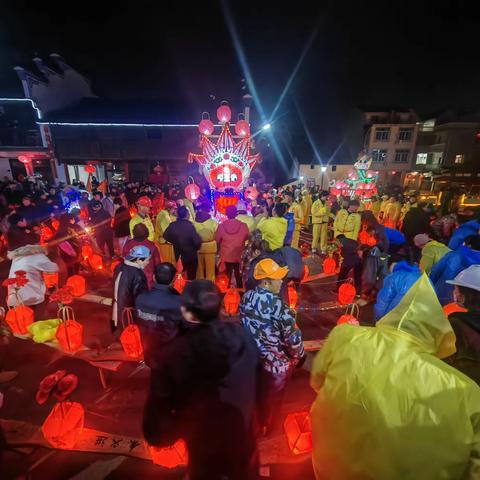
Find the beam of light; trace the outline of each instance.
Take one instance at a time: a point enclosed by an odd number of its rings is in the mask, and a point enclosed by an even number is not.
[[[94,127],[148,127],[171,128],[198,128],[198,124],[156,124],[134,123],[106,123],[84,122],[36,122],[37,124],[42,125],[67,126]],[[216,124],[215,127],[223,127],[223,124]],[[229,124],[232,128],[236,124]]]
[[[314,28],[309,37],[292,72],[289,77],[281,94],[278,100],[270,117],[270,121],[274,118],[294,80],[303,62],[317,34],[319,29],[318,22]]]
[[[315,158],[320,165],[324,165],[323,164],[320,154],[318,152],[314,141],[309,128],[301,111],[296,101],[295,100],[295,104],[297,112],[304,130],[308,141],[314,154]]]
[[[271,126],[271,125],[272,124],[268,123],[266,124],[261,128],[264,130],[270,130]]]
[[[26,98],[0,98],[0,102],[10,102],[14,103],[15,102],[27,102],[31,103],[32,107],[36,112],[37,116],[38,119],[42,119],[42,114],[40,110],[32,99]]]

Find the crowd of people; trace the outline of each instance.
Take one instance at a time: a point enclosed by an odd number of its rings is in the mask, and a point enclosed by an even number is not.
[[[56,188],[24,179],[0,184],[0,207],[3,256],[11,260],[10,277],[18,270],[25,271],[29,283],[19,290],[9,286],[7,306],[22,303],[34,309],[36,321],[44,318],[48,292],[41,273],[79,274],[83,267],[82,245],[91,244],[107,265],[115,258],[121,259],[113,271],[112,333],[118,340],[125,311],[130,310],[141,331],[145,362],[151,369],[150,389],[142,423],[145,437],[150,444],[166,446],[183,437],[189,449],[189,474],[191,479],[258,479],[257,438],[280,429],[279,411],[287,384],[295,368],[300,368],[306,360],[301,331],[287,300],[289,283],[297,288],[304,275],[303,256],[333,257],[339,265],[337,285],[353,281],[359,307],[373,303],[374,327],[340,325],[334,328],[314,362],[310,384],[319,393],[312,409],[315,475],[319,478],[480,478],[480,217],[469,211],[452,211],[440,216],[433,205],[419,203],[416,195],[373,197],[367,201],[331,196],[329,192],[297,186],[261,191],[257,198],[243,199],[217,213],[205,188],[194,202],[184,195],[181,188],[134,183],[99,185],[89,193],[79,185]],[[220,277],[242,292],[238,323],[221,321],[222,297],[214,281]],[[187,284],[181,294],[173,287],[180,274]]]

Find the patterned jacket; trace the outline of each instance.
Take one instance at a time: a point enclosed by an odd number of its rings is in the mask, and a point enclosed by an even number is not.
[[[273,373],[282,373],[287,372],[291,365],[304,356],[304,349],[301,331],[296,325],[294,313],[287,305],[283,303],[280,297],[260,287],[247,291],[243,297],[240,309],[240,313],[242,324],[253,337],[260,352],[261,361],[264,369]]]

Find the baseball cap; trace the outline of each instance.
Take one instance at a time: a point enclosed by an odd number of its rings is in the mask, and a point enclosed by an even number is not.
[[[138,199],[137,204],[137,205],[147,207],[152,207],[152,203],[149,197],[145,196],[142,196]]]
[[[126,257],[125,256],[126,260],[131,260],[139,258],[146,258],[151,256],[150,251],[146,246],[142,245],[137,245],[131,249]]]
[[[447,280],[446,283],[450,284],[464,287],[472,289],[480,292],[480,265],[472,265],[461,272],[452,280]]]
[[[288,271],[288,267],[280,267],[273,259],[267,258],[262,260],[257,263],[254,269],[254,278],[258,280],[267,278],[274,279],[283,279],[287,275]]]

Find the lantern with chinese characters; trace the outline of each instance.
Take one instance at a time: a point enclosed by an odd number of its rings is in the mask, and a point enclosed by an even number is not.
[[[298,294],[292,282],[288,284],[288,300],[289,306],[291,309],[295,309],[298,302]]]
[[[169,447],[159,447],[149,446],[150,453],[154,464],[170,469],[175,468],[180,466],[184,466],[188,464],[188,454],[187,447],[184,440],[180,439],[175,442],[175,444]]]
[[[338,294],[338,300],[340,304],[344,305],[348,305],[352,303],[355,297],[356,293],[355,287],[350,283],[344,283],[339,287]]]
[[[94,254],[90,256],[88,260],[90,266],[95,270],[102,270],[103,268],[103,261],[101,256],[97,254]]]
[[[334,258],[332,257],[328,257],[324,259],[323,264],[323,272],[328,275],[334,274],[336,270],[336,262]]]
[[[25,335],[29,333],[28,328],[34,321],[34,313],[32,309],[27,306],[23,305],[18,305],[8,310],[6,315],[5,320],[11,331],[15,334]]]
[[[96,169],[94,165],[88,164],[90,165],[85,165],[84,169],[86,173],[91,174],[95,173]]]
[[[216,277],[215,283],[220,292],[220,293],[224,294],[227,292],[229,285],[229,280],[228,276],[224,274],[221,274]]]
[[[224,299],[224,304],[225,312],[229,315],[237,315],[240,302],[240,296],[236,288],[229,288],[225,294]]]
[[[455,313],[465,312],[469,311],[465,308],[459,305],[458,303],[453,302],[444,306],[443,309],[444,312],[447,317],[452,314]]]
[[[312,433],[309,412],[304,411],[302,412],[289,413],[286,418],[284,424],[284,429],[288,444],[291,451],[294,455],[298,455],[312,452],[313,441],[312,443]]]
[[[248,187],[245,189],[245,193],[244,194],[246,199],[253,201],[258,197],[258,191],[255,185],[254,186]]]
[[[75,297],[83,296],[86,292],[86,283],[85,278],[79,275],[73,275],[68,278],[67,281],[66,285],[72,288],[72,295]]]
[[[120,342],[127,356],[134,359],[141,360],[143,357],[143,347],[139,327],[133,323],[132,308],[125,308],[122,314],[122,324],[124,329],[120,336]]]
[[[200,122],[198,127],[199,131],[202,135],[204,135],[208,136],[212,134],[214,130],[214,125],[212,121],[208,118],[203,118]]]
[[[200,196],[200,188],[195,183],[192,177],[189,178],[190,183],[186,186],[184,191],[186,198],[190,200],[191,202],[195,202]]]
[[[80,323],[76,322],[72,307],[64,306],[59,309],[58,316],[62,321],[57,330],[56,337],[62,349],[69,353],[74,353],[82,347],[83,343],[83,327]]]
[[[187,281],[185,277],[183,272],[177,272],[173,283],[173,288],[179,292],[180,294],[184,292],[183,291],[186,285]]]
[[[52,288],[56,286],[58,286],[59,277],[58,276],[58,272],[53,273],[49,273],[43,272],[42,275],[45,284],[47,288]]]
[[[56,404],[44,422],[41,428],[44,437],[54,448],[70,450],[74,448],[83,428],[85,415],[83,406],[76,402],[63,401]]]
[[[243,119],[241,119],[236,122],[235,127],[235,131],[237,135],[242,137],[246,136],[250,134],[250,127],[247,121]]]
[[[217,117],[219,122],[223,124],[224,123],[230,122],[232,113],[230,107],[228,106],[228,102],[224,101],[223,101],[220,106],[217,110]]]

